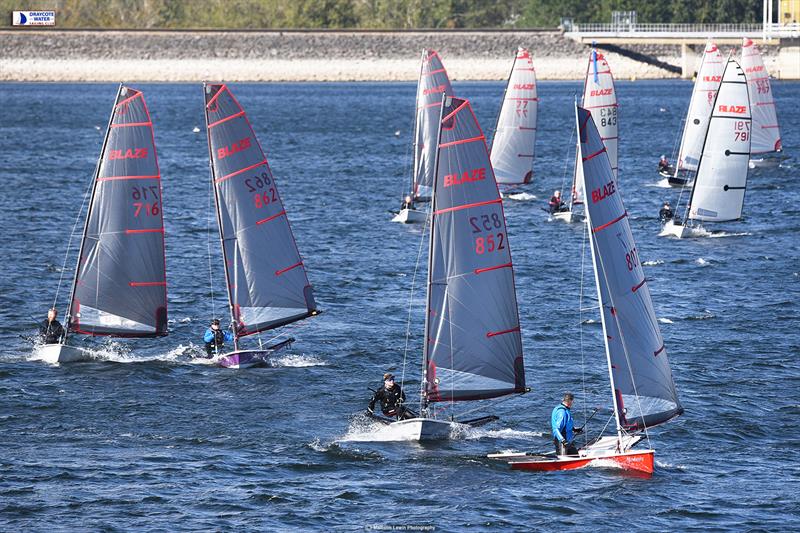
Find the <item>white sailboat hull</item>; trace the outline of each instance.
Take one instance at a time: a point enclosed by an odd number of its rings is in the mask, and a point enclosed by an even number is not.
[[[585,217],[583,214],[575,213],[571,211],[563,211],[552,214],[552,216],[554,219],[562,221],[568,223],[580,223],[585,221]]]
[[[428,214],[424,211],[409,209],[405,208],[407,209],[403,209],[393,217],[392,222],[407,223],[425,223]]]
[[[417,440],[421,441],[432,440],[444,440],[449,439],[453,429],[462,425],[447,421],[425,418],[414,418],[395,422],[390,424],[391,429],[398,434],[398,438],[402,438],[402,440]]]
[[[683,238],[687,235],[688,231],[686,226],[682,224],[677,224],[672,220],[667,221],[663,226],[660,236],[670,236],[678,238]]]
[[[40,360],[50,364],[77,362],[82,362],[89,361],[93,359],[92,353],[88,350],[63,344],[47,344],[36,348],[34,352],[33,359]]]

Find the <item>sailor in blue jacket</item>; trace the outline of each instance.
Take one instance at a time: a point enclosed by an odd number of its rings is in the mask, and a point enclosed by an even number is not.
[[[574,400],[574,395],[571,393],[566,393],[563,398],[562,402],[553,409],[551,417],[551,425],[553,437],[557,455],[577,455],[577,450],[572,441],[575,435],[582,431],[579,429],[575,429],[572,415],[570,409]]]
[[[206,331],[204,335],[204,339],[207,357],[211,358],[221,353],[224,343],[225,342],[233,342],[233,334],[229,331],[224,331],[220,329],[220,320],[215,318],[211,322],[210,326]]]

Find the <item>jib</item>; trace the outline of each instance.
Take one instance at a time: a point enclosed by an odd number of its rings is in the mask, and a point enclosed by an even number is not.
[[[607,96],[612,94],[613,90],[613,89],[609,88],[608,89],[594,90],[591,91],[590,96]]]
[[[534,84],[514,84],[513,89],[516,90],[531,90],[534,88]]]
[[[148,148],[137,148],[135,149],[127,149],[123,154],[123,150],[120,149],[110,150],[109,155],[109,160],[114,160],[135,159],[146,158],[148,153]]]
[[[427,95],[437,93],[443,93],[445,90],[445,85],[444,84],[428,89],[423,90],[423,95]]]
[[[746,114],[747,106],[720,104],[718,108],[719,112],[727,113]]]
[[[721,81],[721,76],[704,76],[703,79],[704,82],[712,82],[717,83]]]
[[[615,183],[616,182],[612,181],[607,184],[601,188],[596,189],[592,191],[592,199],[593,203],[596,203],[615,193]]]
[[[225,146],[218,149],[218,158],[221,159],[234,154],[241,151],[245,150],[251,146],[250,138],[248,137],[238,141],[234,143],[229,147]]]
[[[482,167],[466,171],[460,174],[453,174],[445,175],[444,180],[444,186],[447,187],[464,183],[480,181],[486,179],[486,168]]]

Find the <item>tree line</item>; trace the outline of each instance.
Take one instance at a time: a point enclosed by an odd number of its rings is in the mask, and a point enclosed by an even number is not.
[[[636,11],[639,23],[753,23],[761,21],[762,3],[755,0],[597,0],[347,0],[52,0],[0,0],[0,7],[7,15],[3,24],[10,27],[12,10],[56,9],[56,27],[69,28],[173,29],[343,29],[350,28],[359,29],[556,28],[562,17],[572,18],[574,22],[611,22],[611,11]]]

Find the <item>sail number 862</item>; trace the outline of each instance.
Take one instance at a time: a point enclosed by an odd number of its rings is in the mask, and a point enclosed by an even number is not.
[[[272,181],[267,172],[262,172],[260,175],[245,179],[244,184],[248,188],[248,192],[255,193],[253,196],[254,206],[259,209],[273,202],[277,201],[277,193],[274,187],[271,187]]]

